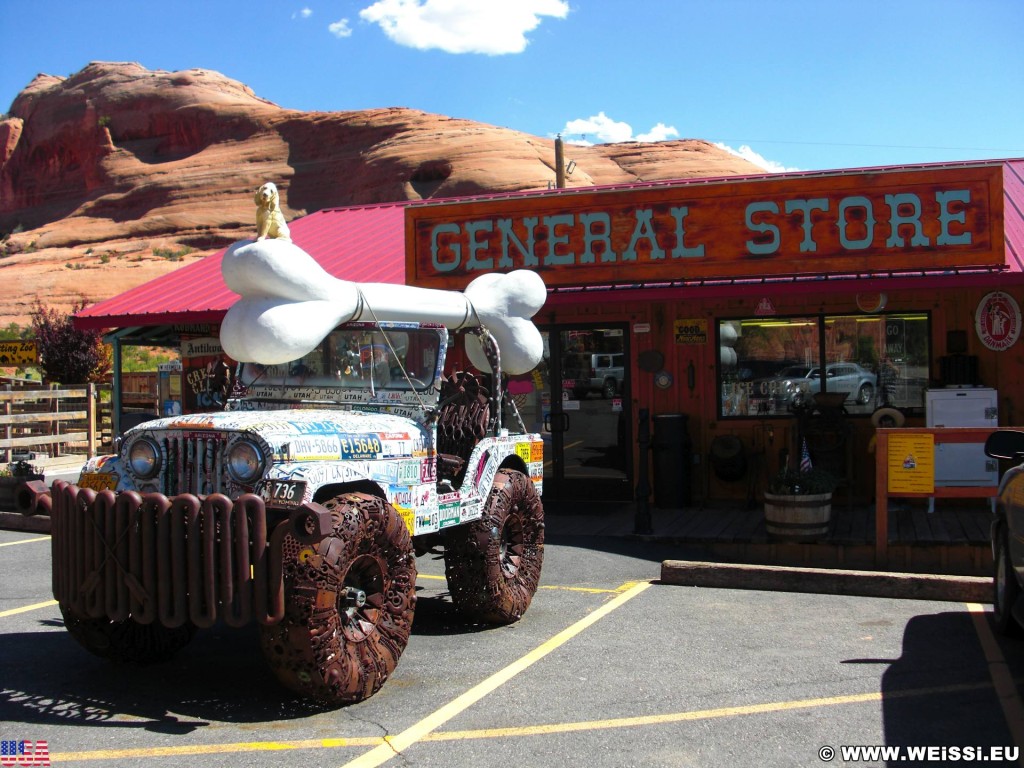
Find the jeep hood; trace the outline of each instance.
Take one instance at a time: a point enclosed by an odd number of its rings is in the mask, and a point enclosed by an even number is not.
[[[402,435],[406,439],[416,438],[425,433],[425,429],[413,420],[393,414],[320,409],[257,411],[234,411],[165,417],[146,422],[130,430],[126,437],[153,431],[175,431],[193,433],[202,431],[229,432],[248,432],[257,434],[269,444],[275,447],[292,440],[327,435],[350,434]]]

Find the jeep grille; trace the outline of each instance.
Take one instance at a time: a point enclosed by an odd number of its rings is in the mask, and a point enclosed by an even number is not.
[[[189,493],[200,496],[222,491],[227,483],[223,458],[223,439],[218,436],[204,436],[184,437],[167,437],[160,440],[162,492],[166,495]]]

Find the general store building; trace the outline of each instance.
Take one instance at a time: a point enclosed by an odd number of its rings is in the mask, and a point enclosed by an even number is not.
[[[796,417],[802,402],[841,400],[840,420],[811,435],[810,457],[842,475],[840,494],[852,503],[869,503],[874,490],[873,415],[879,407],[896,408],[909,426],[925,426],[928,390],[995,390],[999,425],[1016,425],[1024,415],[1024,359],[1019,341],[1024,280],[1024,159],[664,182],[323,210],[290,223],[293,240],[340,279],[460,289],[481,273],[526,268],[542,274],[550,296],[535,320],[545,336],[545,360],[536,371],[511,383],[516,405],[527,425],[546,435],[545,497],[590,503],[633,500],[646,477],[655,505],[673,507],[757,502],[772,474],[800,451],[808,423]],[[78,327],[110,329],[115,345],[162,343],[183,348],[180,409],[201,410],[202,372],[216,353],[218,323],[235,298],[220,278],[220,256],[215,255],[78,313]]]

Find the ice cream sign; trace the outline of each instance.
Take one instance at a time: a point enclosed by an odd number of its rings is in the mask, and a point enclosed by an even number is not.
[[[764,180],[651,186],[518,197],[406,208],[408,280],[418,285],[458,285],[486,272],[524,269],[539,272],[548,285],[578,285],[688,278],[906,269],[1003,264],[1005,259],[1001,221],[1002,169],[998,165],[865,174],[800,176]]]

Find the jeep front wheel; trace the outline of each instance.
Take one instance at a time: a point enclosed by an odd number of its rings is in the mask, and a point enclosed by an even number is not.
[[[284,546],[285,617],[278,624],[261,628],[261,643],[265,656],[280,682],[300,694],[334,706],[361,701],[376,693],[394,670],[407,643],[414,617],[416,565],[408,530],[398,512],[384,500],[368,494],[348,493],[323,503],[333,516],[333,531],[317,546],[302,546],[286,535]]]
[[[538,586],[543,559],[544,527],[542,503],[530,478],[518,471],[506,469],[497,473],[481,519],[448,531],[445,548],[446,577],[455,608],[469,618],[493,624],[507,624],[517,621],[526,611]]]

